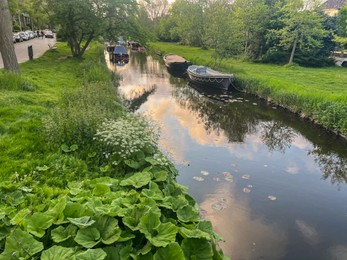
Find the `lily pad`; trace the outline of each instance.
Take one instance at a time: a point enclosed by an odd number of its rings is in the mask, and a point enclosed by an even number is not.
[[[198,176],[194,176],[193,179],[197,181],[204,181],[204,178]]]
[[[270,195],[268,197],[269,200],[273,201],[277,200],[276,196]]]
[[[244,189],[243,187],[243,192],[246,193],[250,193],[252,191],[250,189],[245,187]]]
[[[209,175],[209,172],[205,171],[201,171],[201,174],[205,176]]]
[[[248,174],[246,174],[242,176],[242,180],[243,179],[249,180],[250,179],[250,175]]]

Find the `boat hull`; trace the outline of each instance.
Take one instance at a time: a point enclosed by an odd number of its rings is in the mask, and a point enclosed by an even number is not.
[[[184,72],[186,71],[188,67],[192,65],[192,62],[188,61],[181,57],[173,54],[168,54],[163,57],[164,62],[166,67],[172,71],[177,71]],[[173,57],[175,58],[172,58]]]
[[[190,66],[187,70],[189,78],[192,82],[196,84],[200,84],[206,86],[219,89],[228,90],[229,87],[234,77],[232,74],[225,74],[219,73],[210,69],[206,71],[211,71],[215,72],[210,74],[208,73],[200,74],[194,71],[195,70],[190,68],[193,67],[197,67],[193,65],[194,66]]]

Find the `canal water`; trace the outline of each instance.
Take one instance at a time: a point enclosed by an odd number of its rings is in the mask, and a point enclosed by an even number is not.
[[[179,171],[178,182],[189,187],[188,191],[196,200],[200,207],[202,216],[212,222],[215,231],[225,239],[220,245],[226,255],[234,259],[347,259],[347,144],[305,121],[293,115],[252,96],[237,92],[216,92],[189,84],[181,75],[173,75],[168,72],[159,56],[149,56],[145,53],[131,52],[129,63],[123,66],[108,64],[110,69],[120,74],[122,78],[119,91],[135,111],[147,114],[161,126],[161,135],[160,146],[170,157]]]

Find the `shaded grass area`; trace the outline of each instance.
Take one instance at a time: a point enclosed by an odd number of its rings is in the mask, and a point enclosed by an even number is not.
[[[320,124],[327,128],[341,133],[347,136],[347,69],[340,67],[312,68],[308,68],[296,66],[283,66],[268,64],[253,63],[229,59],[225,59],[220,62],[212,58],[213,50],[203,50],[199,48],[178,45],[174,43],[168,43],[156,42],[151,44],[152,49],[166,53],[173,53],[180,55],[196,64],[209,66],[224,72],[234,73],[236,77],[236,85],[243,88],[246,91],[263,97],[302,115],[311,118]]]

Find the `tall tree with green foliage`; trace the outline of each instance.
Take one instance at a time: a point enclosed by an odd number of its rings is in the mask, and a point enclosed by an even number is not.
[[[347,6],[343,6],[339,11],[336,22],[337,30],[335,37],[335,41],[339,46],[342,51],[346,48],[347,44]]]
[[[136,13],[137,4],[135,0],[122,1],[102,0],[49,0],[49,5],[52,10],[54,10],[53,18],[53,22],[61,28],[59,32],[60,36],[66,39],[73,55],[73,57],[82,57],[85,51],[93,39],[98,36],[103,35],[107,32],[115,37],[122,34],[125,25],[133,24],[132,20]]]
[[[221,60],[228,57],[237,55],[241,52],[243,47],[242,42],[242,32],[237,29],[237,26],[234,25],[234,21],[232,15],[232,6],[228,0],[215,0],[210,2],[208,6],[205,10],[205,19],[209,22],[205,24],[205,36],[204,41],[207,46],[214,49],[214,58]]]
[[[314,8],[314,2],[310,2],[301,0],[288,0],[288,1],[283,10],[284,16],[282,21],[284,25],[284,27],[278,30],[273,30],[279,39],[279,45],[286,49],[290,50],[290,55],[288,63],[292,64],[296,53],[299,49],[304,50],[310,50],[320,48],[323,43],[323,37],[327,35],[328,32],[323,28],[323,18]]]
[[[204,19],[204,15],[203,8],[206,1],[200,0],[195,1],[191,0],[176,0],[172,6],[171,13],[176,26],[174,30],[180,37],[182,42],[189,45],[196,46],[204,46],[204,41],[203,41],[205,33],[205,23],[208,22]]]
[[[6,0],[0,0],[0,51],[3,61],[5,69],[15,73],[19,74],[20,72],[13,42],[12,25],[12,17],[9,10],[8,1]]]
[[[270,15],[268,7],[266,4],[265,0],[237,0],[232,4],[233,12],[233,23],[235,28],[240,32],[238,35],[243,42],[243,51],[245,56],[251,58],[257,58],[261,53],[262,46],[264,42],[264,37],[267,27],[269,20]]]

